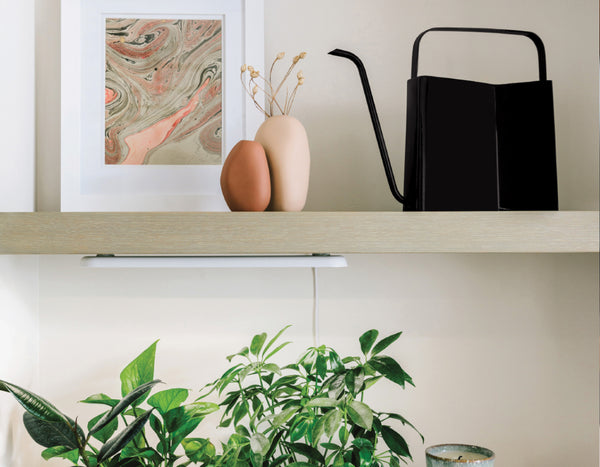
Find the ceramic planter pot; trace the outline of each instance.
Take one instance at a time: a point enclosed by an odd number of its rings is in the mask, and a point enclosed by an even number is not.
[[[271,200],[267,210],[278,211],[300,211],[304,208],[308,190],[310,167],[310,153],[307,135],[305,129],[297,119],[286,115],[269,117],[258,129],[255,140],[264,147],[269,167],[271,184]]]
[[[270,202],[271,194],[271,186],[268,165],[264,149],[259,142],[243,140],[237,143],[233,148],[225,161],[221,174],[220,182],[223,195],[228,206],[233,211],[264,211]]]

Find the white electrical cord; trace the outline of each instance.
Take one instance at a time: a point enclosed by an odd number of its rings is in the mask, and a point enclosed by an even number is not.
[[[319,330],[320,325],[319,320],[319,310],[318,287],[318,283],[317,268],[312,266],[313,286],[313,308],[312,323],[313,345],[317,348],[319,345]]]

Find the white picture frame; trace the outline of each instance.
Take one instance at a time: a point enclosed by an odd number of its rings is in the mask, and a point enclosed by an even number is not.
[[[109,165],[104,163],[104,84],[105,60],[105,26],[107,17],[178,19],[222,18],[223,34],[223,92],[222,108],[223,128],[221,145],[222,163],[235,144],[241,139],[252,139],[264,118],[255,108],[240,82],[240,66],[246,62],[262,69],[264,62],[264,5],[262,0],[61,0],[61,211],[228,211],[221,192],[219,179],[222,165]]]

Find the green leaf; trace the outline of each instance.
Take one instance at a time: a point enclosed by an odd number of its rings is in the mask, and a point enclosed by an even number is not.
[[[120,400],[111,398],[105,394],[100,393],[90,396],[84,400],[80,401],[81,403],[94,404],[99,404],[106,405],[112,407],[116,406]]]
[[[202,417],[194,418],[190,420],[185,423],[175,431],[171,433],[170,444],[171,442],[171,452],[172,454],[175,450],[183,440],[185,438],[196,429],[198,425],[202,422]]]
[[[57,457],[64,458],[71,461],[72,463],[77,464],[79,457],[79,453],[78,449],[70,449],[64,446],[54,446],[56,447],[51,447],[45,450],[41,453],[42,457],[46,460]]]
[[[372,425],[373,421],[373,415],[372,411],[369,406],[361,402],[353,400],[348,404],[348,413],[350,417],[354,423],[368,431],[371,430]]]
[[[374,448],[372,442],[367,439],[363,438],[356,438],[352,441],[352,445],[356,446],[359,449],[366,449],[373,450]]]
[[[371,466],[373,460],[371,451],[367,449],[362,449],[359,451],[360,465],[362,467],[366,467]]]
[[[101,463],[119,452],[143,429],[151,414],[153,409],[148,411],[136,419],[128,426],[118,434],[102,446],[98,454],[98,463]]]
[[[163,415],[170,410],[177,407],[184,402],[188,398],[189,392],[187,389],[176,388],[161,391],[156,393],[148,399],[148,404],[152,407],[156,408],[161,415]]]
[[[338,435],[341,443],[343,445],[345,445],[348,440],[349,436],[349,433],[345,425],[342,425],[340,428]]]
[[[122,396],[124,397],[130,393],[136,388],[153,380],[154,378],[154,369],[157,340],[152,344],[130,363],[125,368],[120,375]],[[140,400],[135,401],[132,405],[136,406],[142,403],[145,397],[141,397]]]
[[[254,433],[250,438],[250,446],[252,451],[263,456],[266,455],[269,450],[271,444],[268,438],[264,434],[260,433]]]
[[[101,418],[89,431],[92,434],[100,430],[107,425],[130,405],[139,398],[150,392],[153,386],[161,382],[160,380],[155,380],[141,385],[133,390],[128,394],[114,407]]]
[[[78,447],[78,442],[77,437],[67,423],[59,422],[51,422],[39,419],[28,412],[23,413],[23,422],[26,429],[29,434],[34,441],[42,446],[47,448],[59,446],[64,446],[69,448],[70,450]],[[80,440],[86,439],[81,427],[77,426],[77,432]],[[68,421],[73,428],[76,422],[67,417]]]
[[[324,417],[318,417],[314,422],[312,427],[310,439],[311,439],[311,443],[315,448],[319,443],[325,432],[324,421],[325,423]]]
[[[306,407],[335,407],[341,402],[335,399],[322,397],[318,397],[309,401],[306,405]]]
[[[381,415],[387,415],[389,418],[401,421],[402,425],[407,425],[414,429],[420,436],[423,442],[424,442],[424,437],[414,425],[407,420],[407,419],[400,415],[395,413],[384,413]]]
[[[262,348],[265,342],[267,337],[267,333],[260,333],[262,334],[255,335],[252,340],[250,347],[250,351],[252,355],[258,356],[260,351]]]
[[[383,425],[381,432],[383,439],[392,452],[396,453],[401,457],[406,457],[412,459],[408,446],[406,442],[403,437],[389,426]]]
[[[262,366],[263,369],[272,373],[277,373],[275,374],[281,375],[281,370],[278,365],[277,365],[273,363],[269,363]]]
[[[394,359],[388,356],[378,356],[370,359],[367,363],[371,366],[385,377],[404,388],[406,382],[412,385],[412,380],[409,376]]]
[[[239,356],[245,357],[249,354],[249,350],[248,347],[243,347],[238,353],[227,356],[226,359],[230,362],[234,357]]]
[[[336,409],[330,411],[323,417],[324,421],[324,425],[325,431],[328,437],[332,437],[338,429],[343,417],[341,411]]]
[[[299,409],[298,407],[290,407],[288,408],[283,410],[273,418],[273,424],[276,428],[280,426],[289,420]]]
[[[154,449],[150,448],[138,448],[130,444],[122,449],[120,457],[121,459],[128,458],[136,458],[151,459],[158,455],[162,460],[162,457]]]
[[[181,427],[190,420],[203,417],[218,410],[220,408],[217,404],[209,402],[196,402],[172,409],[163,416],[165,427],[168,432],[172,433]]]
[[[377,330],[373,329],[366,332],[358,338],[361,346],[361,350],[365,356],[366,356],[373,345],[379,334]]]
[[[316,359],[316,372],[319,377],[324,378],[326,378],[325,377],[327,373],[327,358],[323,355],[319,354]]]
[[[109,440],[111,436],[115,433],[118,428],[118,420],[119,419],[115,418],[101,429],[92,434],[92,436],[101,442],[104,443]],[[104,416],[109,412],[105,412],[91,419],[88,423],[88,431],[92,427]]]
[[[266,361],[271,357],[277,353],[282,349],[288,345],[291,344],[291,341],[287,341],[279,345],[266,356],[263,360]]]
[[[185,451],[186,456],[192,461],[196,463],[206,463],[216,455],[216,450],[213,444],[208,439],[196,438],[187,438],[182,441],[182,445]]]
[[[287,325],[278,332],[267,344],[264,348],[262,355],[264,356],[272,345],[273,345],[282,334],[284,332],[292,325]],[[265,360],[266,362],[267,358],[263,358],[264,362]]]
[[[310,425],[309,421],[305,419],[300,419],[299,421],[294,423],[289,434],[291,442],[295,442],[303,438],[306,434]]]
[[[322,454],[315,448],[309,445],[302,443],[289,443],[288,446],[291,450],[306,457],[306,458],[310,460],[315,461],[323,465],[325,464],[325,460]],[[294,465],[293,463],[289,465]]]
[[[373,348],[372,353],[373,357],[379,353],[388,347],[394,342],[401,336],[402,332],[398,332],[380,340]]]
[[[24,408],[32,415],[42,420],[50,422],[58,422],[67,423],[67,417],[48,401],[33,393],[20,387],[8,382],[0,380],[0,390],[11,393]]]

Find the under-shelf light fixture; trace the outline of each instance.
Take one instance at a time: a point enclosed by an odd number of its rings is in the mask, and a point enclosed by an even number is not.
[[[81,257],[81,265],[85,267],[102,268],[332,268],[347,267],[346,257],[340,255],[318,254],[312,255],[285,255],[253,256],[249,255],[233,256],[143,256],[100,255],[92,256]]]
[[[86,256],[81,258],[81,265],[85,267],[98,268],[311,268],[313,280],[313,302],[312,327],[313,343],[316,348],[319,344],[320,324],[317,268],[336,268],[347,267],[347,262],[344,256],[324,254],[306,255],[234,256],[124,256],[106,255]]]

